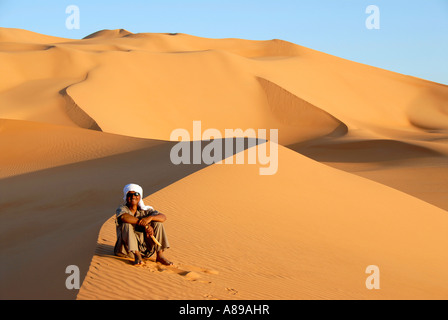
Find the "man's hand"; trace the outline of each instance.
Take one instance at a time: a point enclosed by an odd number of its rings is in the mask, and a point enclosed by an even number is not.
[[[152,225],[147,224],[149,225],[146,225],[145,229],[147,237],[150,237],[154,235],[154,231],[152,227],[150,226]]]
[[[143,218],[138,221],[138,225],[140,226],[144,226],[145,227],[152,221],[152,217],[145,217],[147,218]]]

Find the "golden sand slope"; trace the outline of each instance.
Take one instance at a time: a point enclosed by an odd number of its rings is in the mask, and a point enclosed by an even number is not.
[[[355,299],[447,298],[448,293],[448,277],[445,271],[448,255],[442,244],[447,244],[446,226],[448,222],[447,212],[410,196],[376,183],[322,165],[281,146],[279,156],[282,167],[277,174],[269,177],[258,176],[257,165],[215,165],[197,172],[145,199],[168,216],[167,226],[173,247],[168,253],[179,263],[177,268],[164,268],[152,261],[148,261],[146,266],[137,270],[131,264],[111,256],[115,231],[112,219],[105,224],[99,236],[99,250],[77,299],[101,298],[174,299]],[[366,268],[370,265],[378,265],[381,271],[381,290],[371,291],[365,288]],[[137,293],[131,290],[143,283],[147,286]],[[125,282],[115,281],[124,274]]]
[[[8,177],[25,173],[79,162],[129,152],[162,144],[161,141],[138,139],[93,131],[78,128],[24,121],[0,119],[0,149],[7,150],[0,159],[0,178]]]
[[[0,160],[1,216],[1,236],[0,298],[161,299],[448,298],[448,281],[443,272],[446,265],[448,192],[448,86],[348,61],[281,40],[208,39],[182,34],[134,34],[125,30],[103,30],[79,40],[56,38],[23,30],[0,28],[0,68],[6,76],[0,78],[0,145],[5,152]],[[170,160],[170,133],[179,127],[192,132],[193,121],[200,121],[202,129],[215,128],[224,134],[224,129],[278,129],[279,157],[278,172],[271,176],[259,176],[259,165],[173,165]],[[178,264],[177,268],[164,268],[152,261],[138,270],[127,261],[110,256],[115,237],[111,217],[122,200],[121,188],[128,182],[140,183],[145,191],[146,200],[168,215],[167,225],[172,246],[169,255]],[[79,291],[65,288],[65,267],[74,264],[80,267],[83,286]],[[372,264],[381,267],[381,290],[372,291],[365,289],[366,267]],[[136,296],[131,289],[142,286],[146,287]],[[136,284],[134,274],[143,280]]]

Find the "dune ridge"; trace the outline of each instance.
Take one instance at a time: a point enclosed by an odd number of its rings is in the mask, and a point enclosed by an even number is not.
[[[85,112],[81,109],[67,92],[68,87],[60,91],[60,94],[64,97],[65,101],[65,110],[67,114],[73,122],[77,124],[79,127],[92,130],[102,131],[94,119],[93,119]]]
[[[113,38],[127,36],[133,34],[133,33],[128,31],[124,29],[120,29],[110,30],[105,29],[93,33],[83,38],[84,39],[98,38],[102,39],[107,38]]]
[[[39,298],[46,299],[439,299],[448,297],[447,259],[448,176],[448,86],[349,61],[282,40],[209,39],[185,34],[135,33],[122,29],[101,30],[81,39],[64,39],[16,29],[0,28],[0,67],[8,76],[0,79],[0,146],[6,151],[0,160],[0,189],[1,243],[0,292],[1,299]],[[193,121],[201,121],[201,130],[241,129],[243,139],[253,129],[278,130],[278,141],[264,141],[252,148],[278,146],[278,171],[273,175],[259,176],[260,164],[229,164],[222,160],[215,164],[173,165],[169,153],[177,141],[170,141],[173,129],[192,131]],[[122,202],[122,186],[131,182],[143,185],[145,201],[169,216],[166,224],[172,246],[168,254],[177,266],[165,268],[151,259],[139,270],[128,261],[111,255],[115,237],[113,212]],[[365,267],[374,264],[381,268],[381,290],[367,290]],[[81,273],[81,290],[67,290],[65,268],[69,265],[78,265]],[[190,141],[181,142],[191,147],[195,138],[190,134]],[[247,160],[249,150],[241,151]]]

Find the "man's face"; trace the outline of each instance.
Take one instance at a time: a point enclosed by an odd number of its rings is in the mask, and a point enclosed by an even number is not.
[[[141,196],[138,192],[134,192],[132,191],[127,193],[127,203],[131,205],[138,205],[138,204],[140,200]]]

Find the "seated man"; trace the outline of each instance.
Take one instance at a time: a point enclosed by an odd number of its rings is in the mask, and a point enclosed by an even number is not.
[[[146,206],[142,200],[143,194],[143,190],[139,185],[133,184],[129,184],[124,187],[124,195],[125,205],[121,205],[116,211],[116,224],[117,240],[114,249],[114,255],[132,257],[135,265],[144,265],[142,257],[148,258],[156,252],[156,261],[165,265],[171,265],[173,264],[164,257],[163,253],[169,246],[163,223],[166,219],[165,215],[155,210],[150,206]]]

